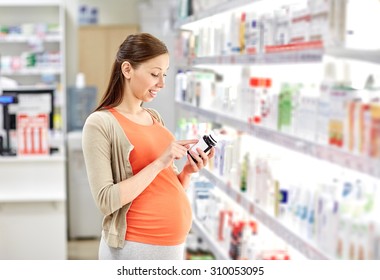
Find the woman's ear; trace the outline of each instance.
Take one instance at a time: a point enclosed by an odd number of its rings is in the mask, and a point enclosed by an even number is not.
[[[121,70],[123,74],[124,77],[128,79],[130,78],[130,76],[132,68],[131,64],[127,61],[124,61],[121,66]]]

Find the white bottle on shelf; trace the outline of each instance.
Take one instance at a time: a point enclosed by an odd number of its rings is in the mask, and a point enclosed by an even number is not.
[[[260,33],[259,18],[256,12],[252,11],[254,12],[248,12],[246,15],[245,42],[245,53],[250,54],[255,54],[259,52],[260,48]]]
[[[177,101],[185,102],[186,98],[187,78],[187,76],[183,70],[178,70],[177,75],[176,73],[175,88],[175,96]]]
[[[288,8],[282,7],[284,8],[277,9],[274,13],[273,27],[274,31],[274,36],[273,44],[278,46],[285,45],[289,44],[290,40],[290,17]]]
[[[236,116],[246,121],[248,120],[249,114],[250,90],[249,82],[251,73],[250,68],[249,66],[244,66],[243,68],[242,66],[241,74],[240,83],[238,87],[237,105]]]
[[[266,51],[266,47],[275,45],[274,44],[274,30],[273,15],[269,13],[264,13],[260,18],[260,53],[265,53]]]

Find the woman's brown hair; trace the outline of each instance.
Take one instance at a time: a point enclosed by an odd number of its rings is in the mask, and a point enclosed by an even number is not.
[[[119,105],[123,101],[124,78],[121,69],[122,62],[128,61],[134,69],[138,68],[141,63],[163,54],[168,53],[168,50],[165,44],[159,39],[148,33],[136,33],[128,36],[119,47],[112,69],[109,82],[106,90],[99,104],[95,110],[96,111],[104,109],[108,107],[114,107]]]

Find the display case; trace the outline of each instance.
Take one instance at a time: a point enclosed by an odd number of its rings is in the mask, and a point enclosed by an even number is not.
[[[67,259],[66,187],[65,114],[66,79],[65,74],[65,10],[64,1],[2,1],[0,3],[0,55],[1,59],[0,76],[0,89],[4,90],[4,94],[11,92],[26,92],[31,93],[46,92],[45,96],[39,95],[40,101],[49,100],[46,104],[50,109],[43,121],[48,131],[38,136],[43,135],[45,152],[22,154],[18,141],[21,124],[30,125],[31,119],[23,122],[26,108],[19,110],[23,111],[23,117],[17,112],[12,112],[17,115],[18,128],[10,130],[10,144],[18,152],[14,155],[6,155],[0,156],[0,227],[2,228],[0,236],[0,259]],[[34,109],[28,108],[28,112],[34,115]],[[45,106],[36,102],[37,107]],[[2,129],[1,135],[5,136],[2,125]],[[31,136],[32,143],[36,138]],[[3,113],[0,120],[3,122]]]
[[[226,194],[251,217],[269,229],[304,257],[310,259],[376,259],[380,256],[375,252],[380,240],[379,226],[375,218],[379,204],[380,156],[378,151],[379,91],[379,67],[380,47],[377,41],[372,44],[357,43],[362,27],[371,21],[359,25],[353,14],[355,1],[284,1],[278,5],[263,1],[228,1],[212,4],[189,15],[182,0],[176,25],[178,37],[175,52],[178,72],[176,79],[176,113],[179,120],[178,135],[188,137],[198,124],[206,123],[218,129],[225,126],[247,136],[248,153],[240,155],[235,163],[226,157],[236,150],[229,140],[219,147],[217,165],[202,171],[201,175]],[[218,238],[207,230],[208,225],[196,220],[194,228],[207,241],[217,257],[226,258],[228,252],[221,253]],[[260,190],[260,171],[267,161],[276,166],[268,178],[267,190]],[[380,12],[380,4],[370,0],[364,10],[370,11],[369,16],[375,20],[375,14]],[[290,219],[281,218],[281,211],[294,211]],[[241,178],[248,176],[249,183],[236,180],[236,173]],[[373,205],[366,209],[358,207],[360,203]],[[288,202],[278,201],[286,195]],[[282,166],[276,161],[281,157]]]

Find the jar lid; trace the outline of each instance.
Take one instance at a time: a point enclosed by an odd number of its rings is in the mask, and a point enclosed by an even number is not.
[[[218,141],[218,139],[214,131],[211,130],[209,134],[210,139],[216,144]]]

